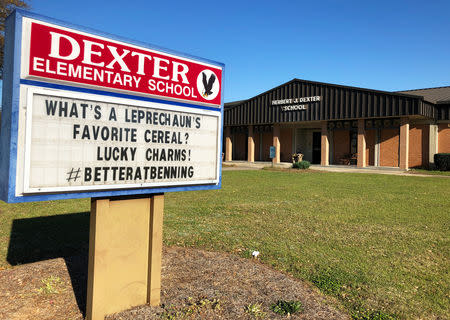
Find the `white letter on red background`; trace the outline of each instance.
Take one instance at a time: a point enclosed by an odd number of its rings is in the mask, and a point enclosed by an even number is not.
[[[167,80],[171,77],[169,75],[165,76],[161,76],[160,74],[160,70],[167,70],[167,66],[165,67],[160,65],[161,62],[169,63],[169,60],[164,59],[156,57],[154,57],[154,70],[153,77]]]
[[[51,57],[66,60],[72,60],[78,57],[80,53],[80,47],[77,41],[71,37],[69,36],[53,32],[50,32],[51,36],[51,51],[49,55]],[[61,56],[60,53],[60,48],[61,38],[63,38],[69,41],[71,45],[72,50],[70,54],[66,56]]]
[[[84,44],[84,58],[82,62],[83,63],[102,67],[104,66],[104,62],[97,63],[93,62],[92,61],[92,55],[95,55],[101,57],[102,52],[97,51],[93,51],[92,48],[93,46],[97,46],[101,48],[102,50],[104,47],[104,45],[100,43],[93,42],[88,40],[83,40]]]
[[[130,70],[126,64],[123,60],[123,59],[130,51],[126,49],[123,49],[123,51],[122,55],[119,55],[116,47],[110,46],[109,45],[107,46],[114,58],[106,67],[106,68],[111,69],[113,69],[114,65],[116,62],[119,63],[120,67],[121,67],[121,71],[130,72]]]
[[[189,70],[188,66],[185,64],[176,62],[172,62],[173,66],[173,72],[172,81],[177,82],[178,82],[178,76],[181,76],[182,80],[183,83],[188,84],[189,84],[186,74]],[[180,65],[182,68],[182,70],[179,70]]]
[[[145,58],[148,58],[150,61],[152,57],[149,55],[144,54],[142,53],[136,52],[132,52],[131,56],[138,56],[138,69],[137,74],[144,75],[145,75],[144,70],[144,66]]]

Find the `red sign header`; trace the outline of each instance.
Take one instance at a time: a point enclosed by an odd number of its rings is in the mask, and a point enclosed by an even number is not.
[[[48,79],[61,80],[81,84],[112,89],[117,89],[166,98],[184,100],[217,105],[221,105],[222,75],[222,69],[219,67],[139,47],[128,45],[91,35],[87,35],[38,23],[32,21],[31,28],[29,67],[29,75]]]

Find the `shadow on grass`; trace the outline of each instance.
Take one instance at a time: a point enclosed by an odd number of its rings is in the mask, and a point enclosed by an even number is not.
[[[18,265],[56,258],[64,258],[71,279],[72,285],[79,309],[85,317],[86,303],[88,260],[89,238],[89,212],[82,212],[80,213],[50,216],[21,219],[14,220],[12,225],[7,257],[7,261],[12,265]]]

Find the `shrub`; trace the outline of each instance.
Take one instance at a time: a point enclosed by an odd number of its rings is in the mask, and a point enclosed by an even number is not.
[[[277,314],[290,316],[290,315],[299,311],[303,311],[303,306],[301,302],[299,301],[292,301],[278,300],[276,303],[271,306],[271,310]]]
[[[299,162],[295,162],[293,165],[293,168],[304,169],[308,169],[310,166],[310,162],[305,160]]]
[[[434,163],[437,169],[441,171],[450,171],[450,153],[439,153],[434,155]]]
[[[250,304],[244,308],[245,312],[249,314],[251,316],[255,318],[265,318],[266,314],[266,313],[262,311],[262,305],[258,303],[253,303],[255,304]]]

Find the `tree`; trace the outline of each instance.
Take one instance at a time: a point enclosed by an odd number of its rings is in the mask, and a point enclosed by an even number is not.
[[[27,0],[0,0],[0,79],[2,79],[3,75],[4,50],[4,41],[5,21],[7,16],[17,7],[28,8]]]

